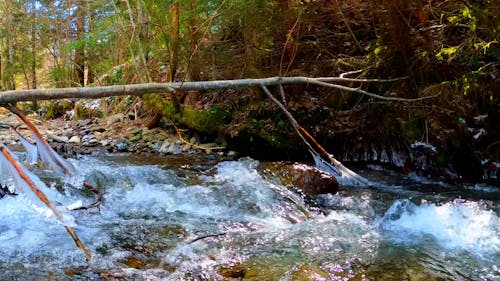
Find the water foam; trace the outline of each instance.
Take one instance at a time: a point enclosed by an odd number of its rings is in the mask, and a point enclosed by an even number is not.
[[[447,249],[461,250],[465,250],[479,256],[499,255],[500,251],[500,229],[499,218],[495,212],[486,208],[481,202],[476,202],[461,200],[457,200],[440,205],[423,202],[419,205],[417,205],[408,200],[399,200],[394,202],[379,222],[379,226],[384,230],[389,231],[394,239],[400,242],[411,243],[415,242],[427,235],[431,235],[441,246]]]

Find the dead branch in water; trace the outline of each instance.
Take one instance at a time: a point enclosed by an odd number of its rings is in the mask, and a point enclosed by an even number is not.
[[[317,161],[317,157],[323,161],[325,165],[328,165],[326,169],[323,165],[316,165],[321,169],[328,173],[332,174],[332,176],[334,172],[337,176],[345,177],[352,181],[354,184],[362,186],[369,186],[370,182],[366,179],[344,166],[341,162],[337,160],[330,154],[311,136],[309,132],[300,125],[292,115],[272,94],[266,86],[262,85],[261,88],[266,94],[285,114],[296,131],[297,133],[309,149],[309,150],[315,159],[313,160]],[[327,161],[323,160],[323,157],[329,160]],[[314,145],[314,148],[310,143],[311,141]],[[319,150],[319,153],[316,151]]]

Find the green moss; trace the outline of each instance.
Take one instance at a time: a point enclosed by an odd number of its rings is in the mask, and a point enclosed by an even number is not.
[[[73,105],[71,101],[67,100],[60,100],[58,101],[54,101],[48,102],[46,106],[44,107],[46,111],[43,117],[46,119],[52,119],[57,118],[63,116],[66,112],[71,110],[73,109]]]
[[[87,108],[81,103],[76,103],[74,107],[74,119],[78,120],[92,118],[92,117],[96,117],[100,118],[103,116],[103,112],[99,109],[95,109]]]
[[[205,110],[197,110],[191,107],[187,106],[183,106],[182,112],[182,116],[180,120],[181,124],[198,131],[214,135],[218,133],[223,125],[228,123],[230,119],[230,112],[223,110],[217,106],[213,106],[212,108]]]
[[[208,109],[199,110],[187,105],[182,105],[181,110],[177,110],[174,103],[165,96],[158,94],[153,94],[149,95],[145,95],[143,99],[146,103],[162,113],[162,114],[176,123],[199,132],[211,135],[218,135],[223,126],[231,121],[232,113],[217,105],[215,105]]]

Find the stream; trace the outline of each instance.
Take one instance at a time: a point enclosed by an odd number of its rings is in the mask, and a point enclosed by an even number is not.
[[[92,254],[92,260],[88,263],[63,227],[42,207],[33,207],[24,194],[0,198],[0,280],[316,280],[500,280],[500,188],[476,184],[452,185],[412,174],[404,175],[388,171],[375,165],[357,171],[377,184],[370,188],[342,186],[337,194],[318,195],[315,202],[264,176],[259,171],[257,161],[248,158],[218,162],[203,156],[179,155],[160,158],[117,154],[102,156],[86,156],[70,160],[79,173],[75,176],[59,179],[47,171],[35,171],[40,177],[65,191],[55,200],[65,206],[89,205],[95,201],[95,197],[83,188],[83,181],[91,182],[105,191],[100,208],[71,212],[76,220],[75,230]]]

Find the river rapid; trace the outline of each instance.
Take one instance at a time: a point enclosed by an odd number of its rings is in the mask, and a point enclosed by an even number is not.
[[[359,172],[376,184],[369,189],[342,185],[338,194],[323,194],[311,199],[285,187],[277,180],[263,176],[258,169],[259,162],[248,158],[220,162],[203,157],[181,155],[156,158],[124,155],[87,156],[70,160],[78,172],[76,176],[60,179],[45,171],[35,171],[47,182],[52,182],[64,192],[55,200],[65,206],[72,207],[94,203],[95,197],[83,188],[83,181],[91,182],[105,192],[100,208],[70,212],[76,219],[75,230],[94,257],[88,263],[63,227],[42,206],[34,207],[25,195],[7,196],[0,200],[0,280],[323,280],[500,280],[500,188],[484,185],[451,185],[416,175],[404,175],[388,171],[378,166],[363,169]]]

